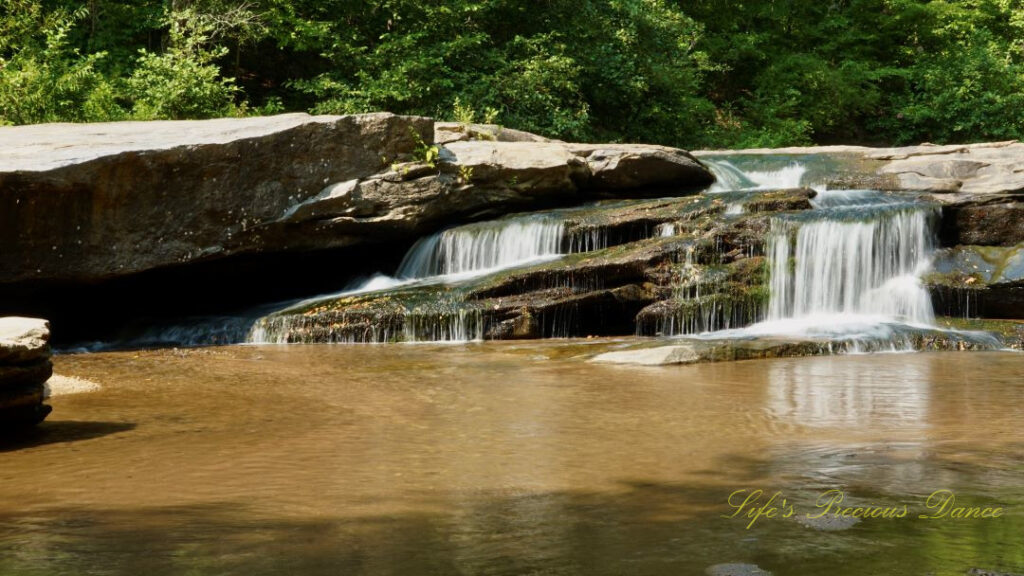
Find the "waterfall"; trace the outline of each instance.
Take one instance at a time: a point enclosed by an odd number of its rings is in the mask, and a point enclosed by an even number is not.
[[[509,269],[551,260],[568,253],[591,251],[605,247],[606,240],[603,230],[598,229],[566,235],[565,218],[558,214],[533,214],[453,227],[420,239],[407,251],[394,276],[379,274],[348,286],[343,292],[310,298],[283,310],[281,314],[259,319],[249,332],[247,341],[251,343],[279,343],[328,340],[339,342],[385,342],[399,338],[405,342],[462,342],[483,339],[484,324],[481,312],[456,300],[434,303],[430,310],[406,309],[379,326],[363,317],[338,316],[338,325],[357,325],[356,329],[346,334],[310,334],[317,329],[308,325],[301,315],[288,313],[340,298],[387,290],[452,283]]]
[[[751,171],[743,171],[728,160],[712,158],[702,158],[702,161],[716,177],[716,182],[708,188],[707,192],[717,192],[755,190],[788,189],[801,187],[804,176],[807,170],[806,166],[797,162],[791,162],[780,168],[773,170]]]
[[[419,240],[408,252],[400,265],[396,277],[407,279],[420,279],[437,276],[462,275],[478,275],[556,258],[562,254],[564,225],[561,219],[534,216],[472,224],[449,229]]]
[[[768,244],[771,294],[767,314],[768,321],[842,315],[876,316],[913,324],[931,325],[935,321],[929,294],[917,278],[930,264],[934,243],[933,221],[937,219],[937,209],[927,208],[900,208],[871,215],[862,221],[843,221],[830,217],[799,223],[778,219],[773,222],[773,231]]]

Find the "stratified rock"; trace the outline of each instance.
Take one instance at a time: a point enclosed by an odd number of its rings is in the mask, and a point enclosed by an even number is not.
[[[44,384],[52,373],[52,364],[50,360],[49,325],[45,320],[29,318],[10,317],[0,319],[0,430],[8,430],[37,424],[49,414],[51,408],[43,404],[44,398]]]
[[[34,384],[41,384],[47,380],[52,374],[52,364],[49,358],[45,358],[22,364],[0,364],[0,390]]]
[[[318,299],[296,305],[258,320],[254,331],[256,341],[281,342],[320,342],[418,340],[436,336],[467,338],[510,339],[633,334],[640,321],[661,322],[652,311],[661,306],[668,309],[676,302],[677,292],[690,286],[680,278],[684,271],[696,274],[704,298],[718,298],[719,309],[726,310],[725,300],[748,300],[751,311],[764,307],[764,257],[751,255],[762,252],[774,209],[801,210],[810,208],[811,190],[797,189],[630,201],[615,201],[556,211],[564,230],[564,246],[576,246],[577,252],[546,262],[520,267],[453,284],[413,285],[381,292]],[[758,207],[745,215],[723,217],[729,202],[736,200]]]
[[[1006,196],[944,206],[940,235],[945,245],[1011,246],[1024,241],[1024,202],[1020,199]]]
[[[291,114],[272,117],[183,121],[18,126],[0,128],[0,245],[0,284],[31,280],[92,282],[166,266],[185,264],[237,254],[285,251],[295,245],[308,245],[301,236],[265,235],[266,228],[294,205],[318,194],[328,184],[369,176],[416,149],[418,138],[431,139],[434,123],[426,118],[378,114],[355,116],[314,116]],[[320,235],[315,241],[323,248],[352,241]]]
[[[612,192],[625,197],[668,186],[681,195],[709,184],[714,178],[686,152],[662,147],[631,145],[585,146],[551,142],[514,132],[496,131],[494,139],[450,142],[445,148],[431,149],[435,125],[431,119],[381,113],[352,116],[310,116],[303,114],[219,120],[0,127],[0,267],[0,285],[22,282],[95,282],[173,266],[190,265],[234,256],[275,255],[410,240],[441,227],[504,213],[571,204]],[[472,134],[489,133],[482,127]]]

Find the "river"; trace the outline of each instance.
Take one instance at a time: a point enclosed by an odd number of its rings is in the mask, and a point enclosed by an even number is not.
[[[463,344],[244,346],[59,355],[55,372],[100,383],[100,391],[53,397],[54,415],[29,439],[0,447],[0,575],[35,575],[606,574],[853,574],[962,575],[972,568],[1024,572],[1024,355],[1005,352],[851,355],[650,368],[587,363],[586,356],[622,343],[601,339]],[[843,490],[845,507],[908,507],[905,518],[813,519],[820,494]],[[923,518],[930,493],[950,489],[957,505],[1002,510],[997,518]],[[749,519],[728,504],[756,489],[785,498],[792,515]]]

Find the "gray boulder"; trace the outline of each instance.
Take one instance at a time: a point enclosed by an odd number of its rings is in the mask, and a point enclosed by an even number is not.
[[[495,129],[493,139],[454,141],[439,150],[441,157],[428,163],[436,128],[432,119],[382,113],[352,116],[309,116],[304,114],[213,120],[0,127],[0,245],[0,284],[91,283],[237,256],[277,255],[342,248],[360,244],[404,242],[443,226],[503,213],[573,203],[610,193],[627,196],[658,186],[683,191],[700,189],[714,178],[684,151],[658,147],[569,145],[514,131]],[[491,127],[477,126],[467,136],[490,134]]]
[[[49,342],[50,335],[48,322],[41,319],[14,317],[0,318],[0,430],[10,430],[34,425],[42,421],[52,409],[44,403],[44,384],[52,374],[51,352]]]

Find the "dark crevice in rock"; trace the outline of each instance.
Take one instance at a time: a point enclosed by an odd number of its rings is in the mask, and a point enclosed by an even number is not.
[[[0,285],[0,315],[24,315],[44,317],[51,320],[54,344],[60,347],[90,341],[129,340],[146,327],[178,319],[197,316],[239,314],[256,305],[307,297],[311,294],[338,292],[353,279],[396,267],[409,245],[403,244],[379,244],[371,250],[356,248],[276,254],[239,255],[219,260],[157,269],[138,274],[92,283],[22,283],[14,285]]]

